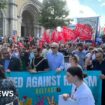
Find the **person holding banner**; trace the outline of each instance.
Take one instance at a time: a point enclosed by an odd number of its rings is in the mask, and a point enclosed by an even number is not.
[[[46,59],[47,58],[50,70],[56,70],[58,72],[64,69],[64,55],[58,51],[59,45],[57,43],[53,42],[51,46],[51,51],[47,53]]]
[[[67,74],[67,79],[69,83],[74,84],[72,88],[72,90],[71,94],[64,94],[60,96],[59,97],[59,105],[95,105],[95,101],[92,93],[90,89],[84,81],[83,82],[84,76],[83,72],[80,67],[70,67],[69,69],[68,67]]]
[[[34,71],[36,69],[37,72],[42,71],[48,71],[49,69],[49,67],[47,59],[46,59],[43,57],[42,57],[41,53],[42,55],[42,49],[41,48],[37,48],[36,54],[35,58],[34,58],[32,63],[34,64],[32,64],[34,67]]]

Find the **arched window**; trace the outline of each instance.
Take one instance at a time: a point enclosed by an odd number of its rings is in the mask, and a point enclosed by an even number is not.
[[[22,36],[33,35],[34,35],[34,18],[30,11],[28,10],[24,10],[22,16],[22,20],[21,33]]]

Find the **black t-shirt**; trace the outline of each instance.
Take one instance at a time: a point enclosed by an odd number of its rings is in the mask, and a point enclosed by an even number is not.
[[[93,70],[99,70],[103,72],[101,73],[105,75],[105,60],[102,61],[102,63],[100,63],[96,60],[93,60],[92,65],[93,63]],[[105,105],[105,100],[104,102],[105,94],[105,80],[103,80],[102,83],[102,105]]]
[[[104,59],[101,63],[96,60],[93,60],[92,62],[93,66],[93,70],[98,70],[102,71],[103,74],[105,74],[105,61]]]
[[[37,71],[44,71],[44,70],[49,68],[47,59],[44,59],[43,57],[37,57],[34,59],[34,65],[37,65],[38,64],[38,66],[36,68]],[[39,62],[40,62],[40,63]],[[38,63],[39,63],[39,64]]]
[[[17,57],[12,57],[10,60],[8,68],[9,69],[12,71],[20,71],[21,69],[21,63],[20,59],[16,58]]]

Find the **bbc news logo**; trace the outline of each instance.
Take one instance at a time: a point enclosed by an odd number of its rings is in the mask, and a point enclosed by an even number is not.
[[[12,91],[1,91],[0,89],[0,97],[13,97],[14,96],[14,92]]]

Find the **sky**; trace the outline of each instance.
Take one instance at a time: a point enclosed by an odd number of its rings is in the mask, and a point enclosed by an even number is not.
[[[105,25],[105,11],[104,13],[105,9],[105,0],[66,0],[67,2],[67,7],[70,12],[69,11],[69,15],[68,18],[72,18],[83,17],[90,17],[99,16],[100,18],[100,25],[103,26]],[[43,0],[39,0],[41,1]]]
[[[104,13],[105,9],[105,0],[66,0],[67,2],[68,9],[70,10],[70,13],[68,17],[72,18],[81,17],[88,17],[99,16],[100,18],[100,25],[103,26],[105,25],[105,11]]]

